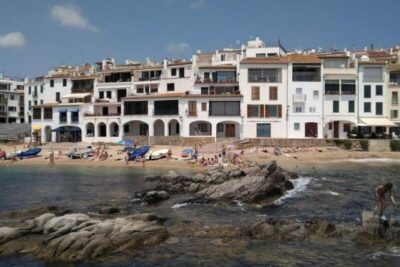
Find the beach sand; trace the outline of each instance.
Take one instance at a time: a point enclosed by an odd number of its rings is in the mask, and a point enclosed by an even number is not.
[[[254,162],[265,163],[272,160],[276,160],[281,167],[290,168],[306,165],[313,165],[319,162],[323,162],[354,159],[377,159],[381,158],[396,159],[400,159],[400,153],[392,152],[373,152],[346,150],[335,147],[329,147],[299,148],[294,151],[291,149],[281,148],[282,154],[278,156],[273,155],[273,147],[252,147],[244,150],[244,162],[249,161]],[[142,163],[130,161],[128,165],[124,162],[125,154],[120,151],[124,146],[108,145],[106,150],[111,157],[103,161],[98,160],[94,158],[84,159],[70,159],[66,156],[58,156],[60,149],[64,155],[72,150],[76,144],[68,143],[53,143],[42,146],[42,151],[38,157],[21,160],[14,162],[4,160],[0,160],[0,167],[10,165],[14,166],[25,165],[49,165],[48,156],[52,150],[56,156],[55,165],[80,165],[101,166],[120,167],[143,168]],[[206,167],[193,164],[188,159],[184,159],[180,156],[184,147],[176,146],[155,145],[150,148],[153,151],[170,147],[173,153],[173,159],[163,159],[151,161],[146,161],[144,168],[151,168],[175,170],[184,169],[193,169],[197,171],[204,171]],[[208,158],[214,157],[216,153],[220,153],[222,144],[210,144],[200,147],[199,152],[199,158],[203,157]],[[10,152],[26,149],[25,145],[0,145],[0,149]],[[240,153],[240,150],[236,150],[233,145],[225,144],[227,149],[227,154]],[[79,143],[77,146],[79,150],[85,148],[91,144]]]

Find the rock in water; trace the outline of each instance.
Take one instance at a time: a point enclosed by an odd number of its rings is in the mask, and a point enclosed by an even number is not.
[[[50,260],[60,260],[69,261],[88,260],[101,258],[105,258],[109,255],[114,253],[139,249],[145,246],[149,246],[157,244],[167,239],[169,235],[168,231],[161,224],[163,219],[151,214],[136,215],[123,218],[119,218],[103,220],[92,218],[84,214],[69,214],[62,216],[50,216],[47,214],[35,218],[34,221],[42,222],[47,218],[53,217],[48,220],[41,232],[37,232],[39,225],[31,230],[25,228],[11,227],[0,227],[0,255],[4,256],[11,255],[16,255],[22,253],[30,253],[43,259]],[[25,222],[25,225],[30,225],[32,222]]]

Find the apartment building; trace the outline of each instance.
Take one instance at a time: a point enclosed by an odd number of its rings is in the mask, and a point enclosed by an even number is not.
[[[387,134],[391,131],[397,132],[399,122],[397,101],[400,89],[397,85],[400,75],[398,56],[386,51],[365,50],[356,52],[344,51],[317,52],[313,51],[288,52],[280,43],[268,44],[257,38],[248,42],[239,49],[227,48],[210,53],[195,53],[190,61],[165,59],[158,63],[148,59],[144,63],[128,60],[120,66],[111,58],[91,65],[55,68],[43,77],[28,81],[25,85],[25,105],[33,109],[26,114],[43,141],[59,141],[114,142],[126,138],[136,139],[140,137],[179,137],[226,139],[263,138],[343,138]]]
[[[23,79],[8,77],[4,77],[1,73],[0,78],[0,123],[25,123],[24,116],[25,107],[24,102],[24,83]]]

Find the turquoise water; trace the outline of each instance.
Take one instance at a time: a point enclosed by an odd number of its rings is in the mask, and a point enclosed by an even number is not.
[[[374,189],[381,181],[390,181],[394,183],[396,191],[400,192],[400,181],[399,176],[400,162],[387,160],[370,160],[368,161],[340,161],[293,169],[301,175],[300,179],[295,181],[296,189],[273,205],[262,209],[251,209],[240,204],[231,206],[215,206],[199,205],[173,206],[187,196],[175,197],[161,204],[149,207],[131,203],[134,192],[151,185],[144,183],[144,176],[159,172],[140,169],[123,168],[61,167],[12,167],[0,169],[0,212],[35,208],[48,205],[60,206],[84,212],[96,211],[99,205],[112,202],[126,204],[128,212],[154,211],[162,215],[168,216],[173,219],[167,222],[167,227],[177,221],[189,220],[211,226],[222,224],[246,225],[266,216],[282,218],[292,217],[301,220],[316,217],[338,222],[342,221],[360,223],[360,214],[362,210],[371,210],[374,205]],[[400,250],[396,248],[385,249],[358,247],[352,242],[272,242],[260,241],[238,242],[233,245],[223,246],[205,238],[182,238],[174,243],[168,243],[138,251],[134,258],[105,264],[86,263],[76,264],[45,263],[28,258],[0,258],[0,266],[160,266],[316,266],[400,266]],[[387,213],[391,216],[398,216],[398,210],[390,207]]]

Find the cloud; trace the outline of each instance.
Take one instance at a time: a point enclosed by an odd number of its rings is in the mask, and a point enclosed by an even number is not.
[[[205,4],[205,0],[196,0],[192,2],[190,7],[195,10],[196,9],[201,9],[203,8]]]
[[[167,45],[166,49],[168,52],[177,53],[182,53],[187,51],[191,49],[189,44],[185,42],[183,42],[181,43],[171,44]]]
[[[25,46],[26,42],[25,38],[23,34],[19,32],[11,32],[4,35],[0,35],[0,47],[21,47]]]
[[[86,30],[97,32],[98,28],[94,26],[89,22],[87,18],[82,15],[81,10],[77,7],[73,5],[53,5],[50,10],[50,18],[58,22],[63,26],[67,26],[76,28]]]

